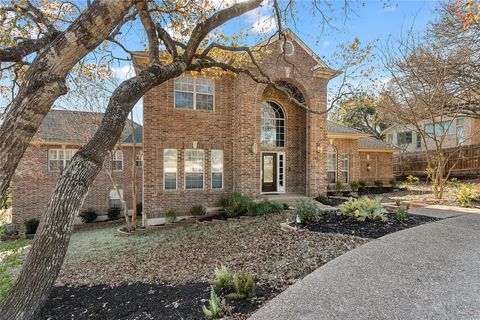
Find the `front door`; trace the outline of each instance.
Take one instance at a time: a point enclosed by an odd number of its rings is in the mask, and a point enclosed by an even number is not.
[[[277,192],[277,153],[263,153],[262,156],[262,192]]]

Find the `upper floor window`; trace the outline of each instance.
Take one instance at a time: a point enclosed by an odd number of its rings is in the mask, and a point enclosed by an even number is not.
[[[273,102],[268,101],[264,101],[261,105],[261,142],[262,146],[271,147],[284,147],[285,143],[285,118],[284,113],[281,107],[277,104]]]
[[[186,149],[185,152],[185,158],[184,162],[185,168],[185,189],[204,189],[204,150],[196,149]]]
[[[49,171],[60,171],[67,167],[71,160],[74,154],[76,153],[77,149],[49,149],[48,154],[48,165]]]
[[[214,108],[214,80],[201,77],[193,77],[184,75],[176,78],[174,83],[175,91],[175,108],[182,109],[213,110]]]
[[[397,145],[401,145],[410,144],[412,143],[412,131],[406,131],[402,132],[398,132],[397,135]]]
[[[223,187],[223,150],[211,150],[211,185],[212,189],[222,189]]]
[[[443,121],[445,122],[440,122],[433,124],[425,124],[424,129],[427,134],[438,136],[449,135],[453,135],[453,131],[454,129],[452,123],[452,121]]]
[[[122,171],[123,169],[123,153],[121,150],[117,150],[112,154],[111,167],[112,171]]]
[[[418,132],[416,132],[416,148],[421,148],[422,142],[422,138],[420,133]]]

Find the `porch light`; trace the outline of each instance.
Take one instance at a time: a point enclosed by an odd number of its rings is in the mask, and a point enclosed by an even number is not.
[[[257,152],[257,144],[254,140],[251,146],[251,150],[253,154],[256,154]]]
[[[322,153],[323,149],[323,148],[319,142],[317,142],[316,147],[316,153],[318,154]]]
[[[193,141],[193,149],[197,149],[198,143],[198,141]]]
[[[333,139],[329,139],[330,146],[331,145],[333,145]]]
[[[367,171],[370,171],[371,169],[371,165],[369,164],[367,164]]]

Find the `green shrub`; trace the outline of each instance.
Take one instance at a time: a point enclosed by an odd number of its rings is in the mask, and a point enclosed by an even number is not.
[[[202,216],[206,214],[206,208],[199,204],[194,204],[189,211],[192,216]]]
[[[215,292],[214,288],[212,286],[211,288],[210,299],[208,300],[209,302],[209,307],[203,306],[202,309],[204,316],[208,319],[218,319],[222,317],[222,310],[224,305],[224,301],[221,301],[220,299]]]
[[[235,292],[236,293],[229,294],[228,297],[235,299],[251,298],[255,296],[255,282],[252,274],[248,272],[243,272],[234,275],[232,281],[232,286]]]
[[[394,187],[397,186],[397,182],[395,177],[393,177],[389,179],[389,184]]]
[[[358,183],[361,188],[365,188],[367,184],[365,181],[361,180],[358,182]]]
[[[463,184],[460,184],[457,189],[455,193],[455,198],[458,204],[463,207],[470,207],[474,205],[476,203],[480,202],[480,193],[479,186],[475,184],[467,183]]]
[[[383,187],[384,183],[382,180],[375,180],[374,183],[375,186],[379,188]]]
[[[335,189],[337,194],[341,195],[342,192],[344,188],[342,183],[341,181],[337,181],[335,185]]]
[[[301,201],[297,202],[296,211],[297,209],[297,215],[302,223],[304,223],[314,221],[319,217],[320,213],[320,211],[318,207],[314,202],[310,201],[308,202],[304,201]]]
[[[35,234],[39,225],[39,220],[35,218],[33,218],[25,221],[24,224],[26,228],[26,234]]]
[[[86,210],[81,212],[79,215],[83,223],[91,223],[95,221],[97,219],[98,215],[96,211],[92,208],[90,208]]]
[[[143,206],[142,202],[138,202],[136,205],[137,216],[138,215],[142,215],[143,211]]]
[[[408,183],[412,185],[417,184],[418,184],[420,180],[419,177],[414,176],[412,175],[408,175],[406,179]]]
[[[262,216],[267,214],[278,213],[282,211],[283,207],[284,206],[280,204],[275,202],[271,202],[267,200],[263,200],[263,201],[257,203],[253,202],[248,205],[246,215],[251,216]]]
[[[367,197],[363,197],[358,199],[350,199],[346,202],[340,205],[341,213],[342,215],[351,217],[358,221],[362,221],[371,220],[369,221],[379,220],[386,221],[387,219],[386,213],[387,211],[381,203],[382,197],[377,197],[374,199],[370,199]]]
[[[395,212],[395,217],[398,221],[402,221],[407,219],[408,213],[408,212],[407,208],[403,207],[398,207]]]
[[[315,199],[319,202],[325,205],[331,205],[332,203],[330,199],[329,197],[328,199],[328,196],[322,194],[320,195]]]
[[[167,210],[166,215],[166,221],[171,223],[176,221],[177,219],[177,213],[175,209],[171,208],[172,209]]]
[[[251,207],[254,203],[250,197],[237,192],[234,192],[222,197],[220,201],[221,206],[226,210],[227,216],[232,217],[243,215],[247,213],[249,207]]]
[[[360,183],[356,181],[351,181],[350,184],[351,190],[354,191],[358,191],[359,187],[360,187]]]
[[[291,207],[286,203],[283,203],[282,206],[283,206],[283,210],[287,210]]]
[[[122,210],[118,207],[110,207],[107,212],[107,217],[108,215],[109,220],[117,220],[119,218],[121,211]]]
[[[224,290],[226,290],[230,288],[232,279],[230,272],[226,266],[222,265],[220,267],[216,267],[214,271],[214,275],[215,277],[213,281],[213,285],[215,289],[219,291]]]

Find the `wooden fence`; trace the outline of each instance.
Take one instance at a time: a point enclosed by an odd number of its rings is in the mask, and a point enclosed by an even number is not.
[[[452,174],[454,176],[477,175],[480,174],[480,144],[473,145],[444,149],[444,155],[448,159],[446,168],[446,172],[453,167]],[[426,175],[425,171],[427,167],[427,162],[425,152],[417,152],[411,153],[395,154],[393,160],[393,168],[395,176],[400,176],[415,175],[419,176]]]

